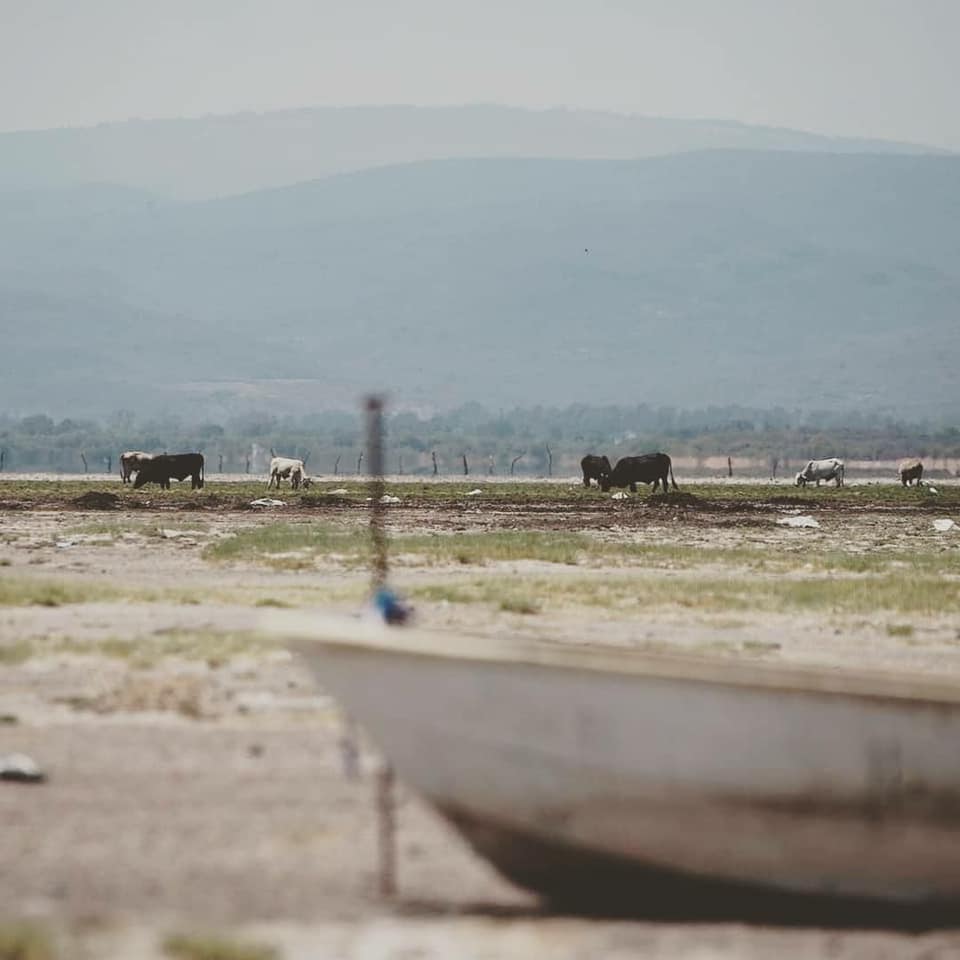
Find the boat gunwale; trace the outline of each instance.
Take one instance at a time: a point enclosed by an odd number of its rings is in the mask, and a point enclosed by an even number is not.
[[[549,667],[591,674],[691,683],[748,690],[758,693],[794,693],[803,695],[846,696],[875,701],[923,704],[933,706],[960,705],[960,685],[941,681],[922,674],[895,674],[883,671],[725,660],[721,658],[645,651],[627,647],[561,645],[515,638],[487,637],[471,633],[458,634],[456,645],[451,645],[448,633],[413,626],[396,627],[358,618],[311,615],[303,611],[272,610],[261,615],[258,629],[286,639],[286,646],[307,657],[318,648],[368,656],[385,656],[479,663],[495,666]]]

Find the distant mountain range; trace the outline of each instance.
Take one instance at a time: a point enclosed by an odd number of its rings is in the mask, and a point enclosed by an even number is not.
[[[786,150],[843,153],[934,153],[932,148],[890,141],[829,137],[793,130],[710,120],[684,120],[566,109],[532,110],[490,105],[422,107],[403,106],[320,108],[171,120],[136,120],[90,127],[0,134],[0,187],[54,187],[93,183],[123,184],[182,200],[195,200],[276,187],[367,168],[433,159],[484,158],[628,159],[710,149]]]
[[[386,166],[217,199],[174,202],[144,188],[152,175],[145,167],[131,171],[124,184],[0,188],[0,409],[10,413],[105,414],[123,408],[142,413],[164,409],[215,419],[252,407],[278,412],[352,406],[365,389],[388,390],[397,405],[428,410],[477,399],[489,407],[621,403],[883,410],[908,418],[960,410],[960,158],[904,152],[853,152],[802,150],[702,150],[636,159],[446,159]],[[10,167],[0,144],[0,169]],[[232,175],[223,155],[224,185]]]

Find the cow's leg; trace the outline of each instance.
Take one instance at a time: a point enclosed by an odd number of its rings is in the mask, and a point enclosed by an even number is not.
[[[637,492],[637,486],[635,482],[631,482],[633,483],[630,483],[629,488],[630,492],[635,493]]]

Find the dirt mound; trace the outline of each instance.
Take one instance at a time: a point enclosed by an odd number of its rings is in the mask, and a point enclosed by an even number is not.
[[[84,509],[100,510],[117,509],[120,507],[121,503],[120,497],[112,493],[96,491],[90,491],[70,500],[71,505],[77,508]]]

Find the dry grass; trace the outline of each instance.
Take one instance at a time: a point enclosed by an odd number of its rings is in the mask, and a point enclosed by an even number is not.
[[[99,657],[127,662],[135,669],[151,669],[168,660],[177,660],[190,662],[205,662],[209,665],[219,666],[239,657],[257,657],[277,648],[271,639],[251,631],[208,631],[164,630],[136,638],[111,636],[86,639],[67,637],[36,637],[0,645],[0,663],[14,665],[36,658],[47,658],[65,654],[83,657]]]
[[[669,578],[654,576],[606,576],[525,577],[522,585],[524,602],[543,610],[548,608],[597,607],[623,614],[674,609],[710,613],[787,611],[856,614],[891,613],[960,614],[960,581],[931,576],[883,575],[872,577],[768,577],[762,578],[686,576],[680,573]],[[517,596],[518,586],[515,578],[497,576],[469,578],[450,583],[413,586],[412,597],[433,602],[502,604],[505,598]]]
[[[56,955],[49,935],[41,928],[35,925],[21,922],[0,923],[0,960],[55,960]]]
[[[175,934],[166,938],[163,943],[163,952],[175,960],[279,960],[281,954],[274,948],[265,944],[246,943],[211,935],[195,935]]]
[[[4,577],[0,582],[0,606],[58,606],[66,604],[91,602],[110,599],[117,599],[123,596],[123,592],[101,583],[98,584],[25,577]]]

